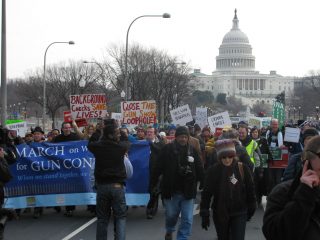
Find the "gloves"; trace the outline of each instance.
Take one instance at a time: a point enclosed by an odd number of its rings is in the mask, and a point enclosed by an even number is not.
[[[210,225],[210,216],[202,216],[202,220],[201,225],[203,229],[208,230],[208,228]]]
[[[248,208],[247,213],[247,221],[250,221],[255,212],[255,208]]]

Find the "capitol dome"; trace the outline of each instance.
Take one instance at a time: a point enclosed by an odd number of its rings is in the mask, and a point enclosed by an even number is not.
[[[219,56],[216,57],[216,67],[217,71],[254,71],[255,67],[255,58],[252,54],[252,48],[250,44],[249,45],[249,40],[246,34],[242,32],[239,28],[239,21],[237,17],[237,10],[235,10],[235,14],[234,16],[232,29],[224,36],[222,43],[219,48]]]

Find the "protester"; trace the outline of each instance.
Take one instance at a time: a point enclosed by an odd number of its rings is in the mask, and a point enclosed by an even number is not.
[[[261,153],[261,166],[259,169],[259,171],[255,171],[254,176],[255,187],[256,191],[256,195],[258,206],[263,206],[261,205],[262,201],[262,196],[267,196],[268,194],[268,188],[267,190],[268,182],[268,164],[272,159],[272,155],[269,148],[267,141],[265,138],[261,137],[259,129],[257,127],[253,127],[251,130],[250,134],[253,140],[255,140],[258,144],[259,149]]]
[[[76,141],[80,140],[79,136],[75,133],[71,132],[71,124],[68,122],[63,122],[62,125],[62,133],[55,137],[52,141],[54,143],[65,142],[72,141]],[[75,210],[75,206],[67,206],[65,207],[66,213],[65,211],[65,216],[70,217],[74,216],[73,215],[73,211]],[[60,212],[60,207],[55,207],[56,212]]]
[[[279,128],[279,123],[277,119],[272,119],[271,122],[271,126],[270,124],[271,129],[267,131],[266,136],[269,148],[272,150],[278,148],[283,148],[284,146],[283,139],[283,135],[280,129]],[[270,193],[274,186],[275,186],[281,182],[281,180],[284,170],[283,168],[273,168],[272,166],[274,162],[273,160],[272,160],[269,165],[268,172],[269,179],[268,180],[268,193],[269,191]]]
[[[160,154],[161,149],[163,148],[165,144],[164,142],[159,140],[156,135],[155,128],[151,127],[148,127],[146,131],[147,134],[146,139],[149,142],[150,146],[149,170],[149,175],[151,175],[152,171],[153,167],[154,168]],[[160,188],[158,192],[153,192],[149,191],[150,195],[150,199],[147,205],[146,212],[147,219],[151,219],[156,215],[158,208],[158,201],[160,192]]]
[[[241,143],[239,140],[239,134],[237,130],[232,128],[231,129],[223,131],[221,137],[220,135],[219,140],[228,139],[230,139],[234,141],[237,156],[239,160],[239,161],[246,165],[251,171],[253,174],[254,169],[254,165],[250,159],[250,157],[247,152],[245,147],[241,145]],[[217,161],[217,154],[214,154],[213,157],[214,160],[211,162],[216,163]]]
[[[320,136],[316,136],[311,138],[305,147],[302,154],[304,162],[302,171],[292,180],[284,182],[276,186],[269,195],[263,221],[263,225],[262,229],[266,239],[297,240],[314,240],[320,238],[320,169]]]
[[[166,231],[165,240],[171,240],[173,239],[172,235],[173,233],[180,214],[181,214],[181,219],[179,228],[177,234],[177,239],[189,239],[191,233],[193,218],[194,199],[195,199],[197,191],[197,182],[200,181],[200,187],[203,183],[203,169],[201,161],[197,151],[192,146],[188,144],[189,137],[189,133],[186,127],[181,126],[176,129],[174,141],[164,146],[156,163],[151,178],[150,188],[157,190],[157,184],[159,180],[159,176],[162,175],[161,193],[166,211],[165,212]]]
[[[217,234],[219,240],[244,240],[245,235],[246,221],[249,221],[254,214],[256,207],[256,203],[253,180],[251,173],[248,167],[237,160],[235,146],[233,140],[228,139],[226,140],[218,140],[215,145],[218,158],[218,163],[208,169],[205,180],[204,188],[201,195],[200,211],[200,215],[202,218],[202,226],[206,231],[210,225],[210,207],[212,210],[212,215]]]
[[[292,179],[294,179],[296,175],[300,172],[303,166],[302,163],[302,154],[301,152],[290,156],[288,163],[288,165],[285,170],[283,176],[282,181],[286,181]],[[312,137],[320,135],[319,134],[319,133],[316,129],[312,128],[307,128],[302,135],[303,142],[303,146],[306,146],[309,141]]]
[[[115,239],[120,240],[125,240],[126,215],[127,209],[126,210],[125,187],[124,187],[126,176],[126,171],[124,163],[124,157],[127,150],[123,145],[119,144],[120,136],[120,131],[116,124],[116,120],[112,119],[105,120],[102,138],[97,142],[89,143],[88,148],[94,155],[96,160],[94,173],[97,187],[96,209],[98,221],[97,223],[96,238],[98,240],[106,240],[108,234],[107,232],[108,224],[111,214],[111,209],[115,219]]]

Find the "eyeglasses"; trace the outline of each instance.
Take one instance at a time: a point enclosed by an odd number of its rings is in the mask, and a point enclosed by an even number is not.
[[[311,150],[306,150],[309,152],[310,152],[315,155],[319,157],[320,159],[320,152],[317,153]]]

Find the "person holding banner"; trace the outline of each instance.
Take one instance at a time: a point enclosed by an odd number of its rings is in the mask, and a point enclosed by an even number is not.
[[[188,128],[181,126],[176,129],[175,136],[175,140],[171,143],[165,145],[161,151],[158,159],[155,163],[155,166],[151,175],[150,189],[155,192],[156,191],[160,175],[162,175],[161,193],[165,208],[165,227],[166,229],[165,240],[172,240],[176,225],[180,214],[181,214],[181,219],[179,228],[177,234],[177,240],[189,239],[192,230],[194,202],[197,192],[197,182],[200,181],[200,185],[199,188],[202,188],[204,175],[203,167],[197,151],[188,143],[189,137],[189,133]]]
[[[105,120],[102,138],[97,142],[92,142],[88,144],[88,149],[92,152],[95,157],[95,166],[94,173],[97,191],[96,202],[97,223],[96,236],[96,240],[107,240],[108,231],[108,225],[112,211],[115,222],[115,240],[125,240],[126,217],[127,211],[125,195],[125,182],[127,177],[125,168],[124,159],[127,149],[124,145],[120,144],[120,137],[121,135],[115,119],[108,119]]]
[[[65,142],[72,141],[76,141],[80,140],[79,136],[71,131],[72,128],[70,123],[68,122],[63,122],[61,127],[62,133],[55,137],[52,141],[54,143]],[[65,211],[65,216],[70,217],[74,216],[73,215],[73,211],[75,210],[75,206],[73,205],[69,206],[67,206],[65,207],[66,213]],[[58,206],[56,206],[55,209],[58,212],[62,211],[60,210],[62,209]]]

